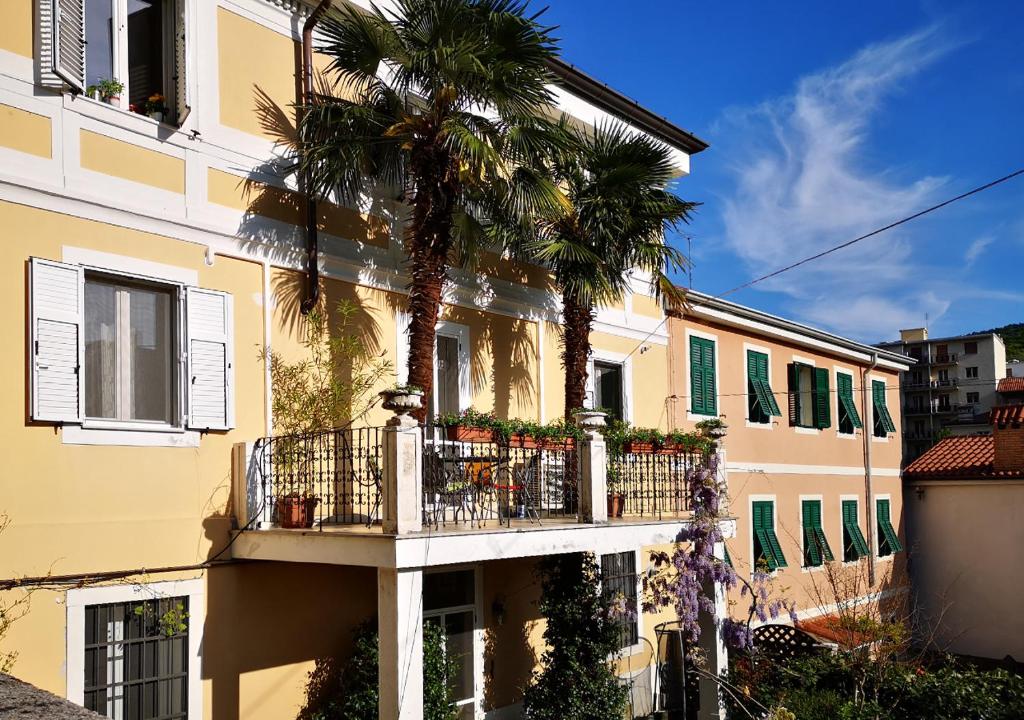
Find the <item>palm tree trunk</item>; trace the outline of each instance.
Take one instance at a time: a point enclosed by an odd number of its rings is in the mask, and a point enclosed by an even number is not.
[[[586,387],[588,375],[588,367],[591,348],[590,337],[594,315],[592,306],[578,302],[572,297],[563,292],[563,315],[564,323],[562,359],[564,371],[564,412],[567,420],[572,420],[572,412],[583,406],[586,398]]]

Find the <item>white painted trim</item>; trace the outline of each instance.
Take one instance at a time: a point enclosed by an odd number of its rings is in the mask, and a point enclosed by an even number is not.
[[[198,272],[187,268],[144,260],[138,258],[73,246],[63,245],[62,250],[62,258],[64,262],[79,264],[91,269],[116,272],[181,285],[198,285]]]
[[[643,651],[645,644],[643,628],[643,616],[642,601],[643,595],[642,570],[642,548],[635,549],[601,554],[597,558],[600,568],[600,562],[605,555],[610,555],[631,552],[634,557],[635,589],[637,605],[635,609],[636,614],[637,642],[629,646],[621,648],[609,656],[609,661],[618,658],[628,658]]]
[[[863,534],[864,528],[860,527],[861,515],[860,496],[853,494],[841,494],[838,499],[840,526],[842,532],[845,528],[842,507],[844,501],[853,501],[856,503],[857,517],[857,525]],[[845,540],[840,543],[840,557],[837,559],[845,566],[853,565],[866,558],[859,557],[851,561],[845,561]],[[840,537],[844,537],[841,531]],[[868,551],[871,552],[871,547]]]
[[[173,447],[196,448],[200,443],[200,433],[179,428],[169,428],[163,431],[146,429],[142,427],[118,429],[99,427],[90,427],[91,423],[86,420],[83,426],[68,424],[64,425],[61,430],[62,443],[72,445],[91,445],[141,447]]]
[[[469,326],[440,319],[435,326],[435,340],[433,370],[434,374],[433,381],[435,389],[437,385],[437,337],[444,337],[456,339],[458,343],[459,401],[459,411],[465,410],[472,405],[473,398],[470,345],[471,338]],[[437,408],[430,408],[432,414],[437,414]],[[406,366],[408,363],[408,356],[406,356]]]
[[[80,705],[84,704],[85,644],[85,606],[121,602],[130,602],[157,597],[188,597],[189,604],[188,633],[189,654],[188,659],[188,716],[201,719],[204,707],[201,651],[206,613],[205,600],[205,582],[203,578],[184,580],[110,585],[68,590],[65,598],[67,623],[66,646],[66,678],[67,700]]]
[[[698,422],[714,417],[721,417],[721,411],[720,356],[720,344],[718,335],[687,327],[685,331],[684,364],[684,385],[686,396],[684,400],[687,420]],[[690,365],[690,336],[711,341],[714,345],[714,352],[715,388],[716,392],[715,405],[717,413],[713,416],[692,412],[692,397]]]
[[[822,564],[818,566],[804,566],[804,557],[806,553],[805,534],[803,523],[803,514],[802,509],[804,501],[817,501],[820,507],[822,519],[822,531],[825,535],[827,543],[827,537],[823,496],[819,494],[806,495],[802,494],[798,496],[798,522],[797,524],[800,529],[800,568],[802,573],[808,573],[819,572],[824,569],[824,557]]]
[[[870,415],[871,423],[865,427],[866,432],[870,428],[872,442],[881,443],[888,443],[890,440],[890,433],[886,433],[885,437],[879,437],[874,434],[874,422],[873,381],[881,381],[886,387],[886,393],[889,389],[887,379],[883,376],[872,374],[867,377],[868,386],[867,391],[867,396],[871,400],[870,407],[871,413]],[[894,425],[896,425],[895,420],[900,414],[894,415],[888,404],[888,398],[886,394],[886,407],[894,420]],[[897,432],[892,434],[898,434],[902,429],[902,422],[897,427]]]
[[[872,516],[876,525],[872,534],[874,547],[871,549],[876,562],[891,562],[897,553],[893,552],[886,556],[879,555],[881,535],[878,531],[878,500],[889,500],[890,514],[890,524],[892,521],[893,506],[891,493],[881,493],[873,495],[875,505]],[[894,524],[893,529],[898,533],[898,531]]]
[[[611,364],[618,364],[622,366],[623,388],[623,412],[625,421],[632,423],[634,419],[633,390],[633,373],[632,356],[624,354],[592,347],[590,357],[588,361],[588,373],[586,391],[587,399],[592,407],[596,398],[594,382],[594,361]]]
[[[855,371],[845,366],[833,365],[832,382],[835,389],[835,421],[836,435],[839,439],[850,440],[854,440],[858,437],[856,426],[853,433],[842,433],[839,428],[840,424],[840,405],[838,385],[838,377],[840,373],[849,377],[851,382],[851,393],[853,402],[855,409],[857,403],[856,398],[857,394],[855,390],[855,380],[858,375]],[[864,424],[866,415],[863,409],[859,409],[862,424],[861,433],[865,430]]]
[[[423,611],[422,615],[424,619],[428,617],[471,610],[473,614],[473,657],[474,693],[473,698],[475,718],[482,719],[484,715],[482,707],[485,697],[485,653],[483,593],[483,567],[478,563],[463,563],[422,570],[424,575],[473,570],[473,589],[474,595],[472,604],[442,607]]]
[[[737,461],[729,461],[726,467],[728,471],[743,472],[808,475],[829,475],[850,476],[863,478],[864,470],[863,466],[844,466],[810,465],[775,463],[768,463]],[[897,468],[872,468],[872,474],[885,477],[900,477],[901,471]]]

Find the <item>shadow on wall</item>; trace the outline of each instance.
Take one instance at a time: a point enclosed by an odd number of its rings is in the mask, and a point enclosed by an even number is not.
[[[494,392],[493,411],[499,418],[508,418],[512,412],[513,400],[517,407],[521,408],[538,402],[531,363],[537,356],[535,323],[490,313],[468,311],[449,305],[443,317],[454,322],[469,325],[471,330],[470,350],[471,382],[474,396],[489,387]]]
[[[531,560],[492,561],[484,566],[483,601],[485,619],[484,648],[484,680],[483,697],[484,709],[491,710],[522,702],[523,692],[540,660],[534,643],[540,641],[542,621],[538,607],[540,588],[535,572],[535,562]]]
[[[265,717],[294,717],[303,703],[307,674],[317,660],[325,662],[349,657],[354,628],[376,613],[376,576],[373,568],[284,563],[255,562],[210,569],[207,578],[207,609],[202,655],[202,678],[211,682],[212,717],[222,720],[239,720],[259,715]]]

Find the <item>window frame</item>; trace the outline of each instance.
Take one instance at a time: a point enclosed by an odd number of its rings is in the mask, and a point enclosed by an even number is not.
[[[979,379],[979,366],[965,366],[965,379]]]
[[[641,549],[629,549],[620,551],[604,552],[600,553],[597,559],[602,576],[602,593],[604,574],[603,561],[606,556],[631,554],[633,559],[634,581],[633,587],[635,607],[635,617],[633,621],[636,633],[637,642],[627,645],[622,645],[611,657],[628,657],[642,651],[645,644],[645,637],[643,633],[642,584],[640,576],[641,560]]]
[[[719,417],[721,410],[720,399],[719,339],[717,335],[687,328],[684,336],[687,361],[685,371],[685,386],[687,398],[686,406],[687,420],[698,422],[713,417]],[[712,353],[715,395],[713,399],[714,413],[701,412],[693,410],[692,366],[691,347],[691,338],[695,338],[712,343]]]
[[[745,423],[748,428],[772,429],[774,425],[772,417],[781,417],[781,411],[775,402],[777,414],[772,414],[772,408],[761,408],[766,421],[751,420],[752,394],[760,405],[760,399],[752,383],[749,366],[752,352],[766,356],[766,388],[762,388],[762,394],[767,392],[767,396],[774,400],[774,394],[771,388],[771,379],[772,359],[771,348],[743,342],[743,359],[742,368],[743,374],[741,387],[745,387]]]
[[[436,389],[438,382],[438,350],[437,337],[444,337],[457,340],[458,345],[457,354],[458,367],[459,413],[472,406],[472,394],[470,356],[470,328],[466,325],[444,320],[439,320],[435,327],[435,337],[433,353],[433,388]],[[437,413],[434,389],[427,400],[431,405],[430,410],[435,416]]]
[[[870,393],[872,412],[871,416],[872,434],[872,441],[877,442],[888,442],[890,433],[896,433],[895,423],[888,408],[886,393],[888,389],[885,378],[877,375],[873,375],[868,378],[870,385]],[[886,412],[886,415],[879,415],[876,400],[875,392],[877,383],[881,383],[884,388],[881,395],[883,401],[882,405]],[[880,417],[882,420],[883,434],[879,435],[875,428],[876,422]],[[885,428],[885,418],[887,414],[891,430]]]
[[[855,387],[854,382],[856,375],[852,369],[835,365],[833,374],[836,397],[836,428],[838,437],[848,439],[855,439],[858,429],[863,430],[863,418],[857,407]],[[849,433],[842,431],[842,418],[844,410],[844,397],[840,388],[840,375],[848,378],[850,384],[849,401],[855,415],[850,420],[852,429]]]
[[[592,347],[590,356],[588,360],[588,375],[585,390],[585,400],[592,408],[596,398],[594,365],[595,361],[608,364],[617,364],[622,366],[622,390],[623,394],[622,403],[624,420],[630,423],[634,422],[632,356],[627,354],[614,352]]]
[[[766,545],[757,538],[756,518],[755,509],[758,504],[767,504],[771,506],[772,518],[772,528],[761,528],[771,533],[768,539],[768,552],[763,554],[767,562],[769,574],[773,574],[789,566],[778,540],[777,532],[778,518],[776,495],[749,495],[748,500],[748,505],[750,521],[750,562],[752,571],[757,568],[758,555],[755,548],[760,544],[764,551]],[[779,550],[779,557],[775,557],[775,549]],[[775,547],[771,546],[774,541]]]
[[[875,558],[882,560],[891,560],[897,553],[905,551],[903,544],[899,537],[898,532],[892,522],[892,502],[890,494],[880,494],[875,496],[875,520],[876,524],[875,543]],[[896,547],[892,547],[890,542],[890,552],[885,555],[881,554],[883,540],[888,543],[890,539],[885,531],[881,517],[880,508],[882,502],[887,503],[887,511],[884,525],[887,525],[889,530],[896,541]]]
[[[834,554],[828,541],[824,526],[824,503],[822,495],[799,495],[799,518],[801,553],[801,569],[805,572],[814,572],[822,570],[827,562],[834,561]],[[821,562],[814,564],[808,564],[807,527],[804,523],[804,507],[805,503],[816,503],[818,507],[818,512],[820,523],[818,529],[821,534],[822,546]]]
[[[442,574],[469,570],[473,571],[473,604],[445,606],[420,611],[421,621],[431,617],[436,617],[459,612],[473,611],[473,672],[474,692],[472,700],[478,712],[483,707],[485,680],[484,676],[485,654],[485,643],[483,619],[483,569],[479,563],[460,563],[456,564],[432,567],[423,569],[423,575],[434,574]]]
[[[187,597],[189,609],[188,646],[188,718],[201,718],[204,707],[201,650],[204,636],[206,612],[204,578],[146,583],[123,584],[73,589],[67,591],[65,600],[66,612],[66,654],[65,671],[67,700],[84,706],[85,670],[85,618],[87,606],[139,601],[145,599]]]
[[[860,525],[860,508],[859,497],[855,495],[841,495],[839,499],[840,513],[840,522],[842,529],[842,561],[845,565],[858,562],[862,559],[867,558],[871,551],[868,547]],[[845,513],[846,503],[853,503],[855,510],[855,521],[856,535],[848,529]],[[851,559],[847,559],[847,536],[848,532],[851,538],[850,544],[857,555]]]

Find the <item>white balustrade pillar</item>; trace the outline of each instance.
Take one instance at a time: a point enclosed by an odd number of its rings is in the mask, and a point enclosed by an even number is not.
[[[705,663],[704,670],[711,676],[720,677],[728,670],[728,655],[722,632],[716,620],[727,617],[728,610],[725,587],[716,583],[713,587],[705,587],[704,592],[714,598],[715,616],[705,612],[700,613],[698,619],[701,631],[699,644]],[[700,704],[699,720],[721,720],[725,717],[724,696],[719,682],[702,674],[699,682]],[[715,546],[715,557],[724,562],[725,545],[719,541]]]
[[[379,720],[423,720],[423,632],[422,609],[423,575],[421,568],[400,569],[378,568],[378,646]]]
[[[422,429],[413,418],[405,414],[397,414],[388,421],[384,434],[384,458],[383,479],[384,507],[383,532],[391,534],[405,534],[422,531]]]
[[[590,523],[607,523],[607,455],[605,441],[599,430],[605,425],[605,414],[593,411],[576,412],[576,420],[583,427],[585,438],[579,443],[578,460],[581,472],[579,480],[580,512],[582,521]]]

